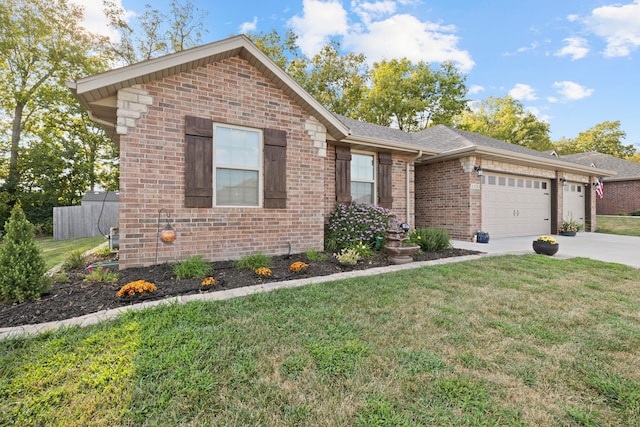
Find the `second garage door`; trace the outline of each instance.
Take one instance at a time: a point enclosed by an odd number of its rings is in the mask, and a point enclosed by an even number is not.
[[[486,172],[482,179],[482,231],[488,232],[491,237],[510,237],[546,234],[550,234],[550,216],[551,210],[550,181],[546,179],[526,177]]]

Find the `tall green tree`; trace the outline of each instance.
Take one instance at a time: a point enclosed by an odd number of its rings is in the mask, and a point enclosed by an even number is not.
[[[633,144],[624,145],[622,141],[627,135],[620,127],[620,121],[604,121],[585,131],[579,133],[577,137],[573,139],[563,139],[556,143],[556,151],[562,155],[593,151],[621,158],[627,158],[634,155],[636,150]]]
[[[479,103],[476,108],[468,110],[457,116],[454,121],[457,128],[481,134],[493,138],[541,151],[550,150],[554,148],[549,136],[550,130],[549,124],[538,120],[531,112],[526,112],[523,103],[509,96],[504,97],[489,97]]]
[[[197,8],[191,0],[171,0],[167,14],[149,4],[145,4],[145,10],[135,22],[129,23],[124,9],[115,0],[103,0],[103,10],[110,23],[110,27],[118,33],[119,37],[117,41],[111,40],[107,41],[108,49],[116,63],[130,64],[154,58],[159,56],[184,50],[201,44],[203,35],[207,32],[204,22],[207,12]]]
[[[7,176],[3,188],[11,197],[15,196],[19,185],[21,172],[19,167],[20,147],[23,142],[23,133],[30,125],[51,112],[56,101],[51,95],[56,92],[55,87],[64,86],[64,81],[86,73],[87,70],[95,70],[96,63],[89,53],[96,47],[94,38],[80,25],[84,11],[69,0],[4,0],[0,5],[0,81],[0,107],[2,116],[10,118],[10,141],[8,145],[9,157]]]
[[[382,61],[374,64],[370,72],[371,80],[371,87],[365,94],[359,115],[368,122],[388,126],[395,125],[403,131],[417,131],[434,124],[450,124],[453,117],[465,110],[467,89],[465,85],[465,77],[450,63],[443,63],[438,71],[434,71],[425,61],[414,64],[407,58]]]

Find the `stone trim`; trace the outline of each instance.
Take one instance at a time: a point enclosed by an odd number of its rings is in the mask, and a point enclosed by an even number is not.
[[[326,133],[327,135],[326,127],[318,120],[312,116],[305,121],[305,131],[310,137],[312,141],[314,147],[317,151],[317,155],[320,157],[326,158],[327,154],[327,150]]]
[[[116,133],[120,135],[128,134],[129,129],[136,127],[136,120],[142,117],[143,114],[148,112],[148,106],[153,105],[153,99],[148,92],[142,89],[140,85],[130,87],[119,90],[117,94],[117,120]]]

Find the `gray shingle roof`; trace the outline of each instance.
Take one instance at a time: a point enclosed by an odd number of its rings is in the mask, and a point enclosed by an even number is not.
[[[602,179],[605,180],[635,180],[640,179],[640,163],[630,161],[598,152],[593,151],[591,152],[579,153],[561,156],[562,160],[568,161],[587,166],[593,165],[598,168],[614,171],[618,173],[616,176]]]

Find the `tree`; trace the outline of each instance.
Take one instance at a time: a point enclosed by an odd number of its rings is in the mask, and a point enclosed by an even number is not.
[[[425,128],[432,124],[450,124],[453,116],[465,110],[467,89],[464,83],[465,77],[460,74],[451,63],[443,63],[438,71],[433,71],[429,65],[421,61],[417,65],[405,58],[388,60],[375,63],[370,73],[372,85],[365,95],[359,115],[368,122],[388,126],[395,125],[403,131],[417,131]]]
[[[103,11],[109,20],[111,28],[119,34],[120,38],[119,42],[107,41],[108,50],[116,62],[122,62],[128,65],[163,55],[180,51],[199,45],[202,41],[202,35],[207,32],[204,23],[206,12],[200,10],[189,0],[171,0],[168,15],[148,4],[145,5],[145,10],[138,19],[138,26],[132,26],[127,22],[124,9],[114,0],[103,0]]]
[[[620,121],[604,121],[587,130],[582,132],[574,139],[563,139],[556,143],[556,151],[562,155],[593,151],[621,158],[626,158],[634,155],[636,150],[633,144],[627,145],[623,145],[621,140],[626,137],[626,133],[620,129]]]
[[[3,54],[0,60],[0,99],[1,115],[10,118],[11,124],[9,151],[8,173],[3,188],[14,199],[20,180],[19,156],[23,133],[30,124],[49,112],[52,108],[51,103],[55,101],[51,96],[57,86],[64,86],[64,81],[84,73],[88,70],[96,71],[96,62],[89,54],[95,46],[95,40],[80,24],[82,17],[82,9],[66,0],[4,0],[0,5],[0,50]]]
[[[481,134],[489,137],[541,151],[554,149],[549,137],[550,125],[539,120],[531,112],[525,112],[524,104],[509,96],[500,98],[490,97],[480,102],[476,107],[462,113],[454,119],[456,126],[461,129]]]
[[[12,209],[11,216],[6,226],[6,235],[4,239],[4,243],[0,248],[0,302],[21,302],[36,299],[48,290],[50,282],[45,275],[45,263],[40,250],[34,240],[32,224],[28,222],[21,208],[17,206]]]

